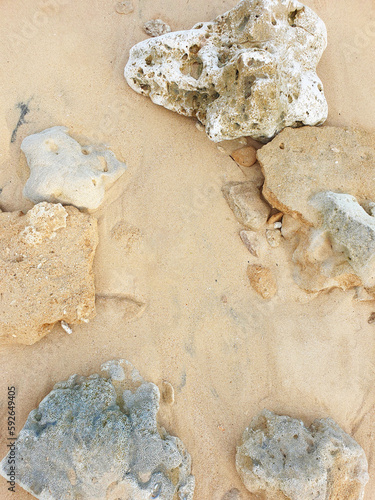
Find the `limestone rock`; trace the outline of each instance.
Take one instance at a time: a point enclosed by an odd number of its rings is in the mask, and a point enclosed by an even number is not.
[[[95,315],[95,288],[92,267],[95,251],[98,241],[96,219],[86,214],[82,214],[75,207],[43,202],[35,206],[25,215],[20,212],[0,212],[0,280],[1,286],[0,317],[0,343],[9,343],[33,344],[51,331],[55,323],[62,320],[70,325],[87,321]]]
[[[30,170],[30,176],[26,183],[24,190],[24,196],[35,203],[43,201],[74,205],[80,208],[97,209],[103,200],[106,191],[124,172],[127,166],[116,159],[115,155],[111,151],[91,146],[82,147],[79,143],[69,136],[67,127],[56,126],[26,137],[21,144],[21,149],[25,154]]]
[[[160,36],[166,33],[169,33],[171,30],[170,26],[160,19],[154,19],[156,20],[151,20],[146,22],[144,25],[144,31],[150,36],[155,37]]]
[[[286,126],[318,125],[325,121],[328,111],[322,84],[316,73],[316,67],[327,44],[326,28],[322,20],[309,8],[294,0],[243,0],[234,8],[210,22],[201,22],[190,30],[170,33],[140,42],[131,49],[129,60],[125,68],[125,76],[128,83],[136,92],[150,97],[153,102],[184,115],[198,118],[205,126],[209,138],[217,142],[247,135],[261,141],[271,138]]]
[[[321,215],[323,219],[323,227],[329,234],[332,243],[337,252],[343,251],[355,273],[361,278],[364,285],[368,287],[375,287],[375,218],[367,213],[358,203],[356,199],[351,195],[335,193],[331,191],[320,193],[312,198],[310,202],[318,211]]]
[[[257,156],[262,168],[265,178],[263,194],[272,206],[309,224],[315,226],[319,223],[319,216],[313,206],[309,204],[310,198],[320,192],[327,191],[346,193],[356,197],[359,203],[369,211],[369,200],[374,200],[375,184],[375,177],[371,174],[375,167],[375,135],[362,130],[326,126],[324,127],[305,127],[297,129],[288,128],[281,132],[273,141],[258,151]]]
[[[277,283],[273,274],[271,270],[259,264],[250,264],[247,269],[247,273],[250,283],[252,287],[262,298],[266,300],[270,299],[274,297],[277,291]]]
[[[257,159],[256,154],[256,150],[254,147],[250,146],[246,146],[246,147],[241,148],[234,151],[231,155],[231,156],[235,162],[244,167],[250,167],[256,163]]]
[[[361,447],[331,419],[315,420],[309,428],[305,427],[302,421],[285,416],[279,416],[269,411],[265,410],[254,418],[244,433],[241,446],[237,448],[236,467],[246,487],[250,492],[271,500],[362,500],[364,496],[364,489],[368,479],[368,467],[365,454]]]
[[[228,204],[232,210],[235,216],[241,224],[253,230],[258,230],[266,224],[270,211],[270,207],[261,199],[260,192],[256,184],[252,181],[247,181],[243,182],[232,182],[225,185],[222,190],[225,198]]]
[[[148,500],[156,497],[165,500],[193,500],[194,478],[190,475],[191,465],[190,457],[181,441],[158,426],[157,417],[160,396],[158,388],[154,384],[145,382],[140,375],[130,363],[122,360],[104,363],[100,374],[87,377],[73,375],[67,381],[56,384],[53,390],[43,399],[38,408],[32,411],[18,437],[16,445],[16,482],[38,499],[49,500],[73,499],[90,500],[95,499],[118,500]],[[1,473],[5,478],[9,470],[6,456],[1,463]]]

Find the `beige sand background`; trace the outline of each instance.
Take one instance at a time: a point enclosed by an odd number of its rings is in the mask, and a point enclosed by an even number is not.
[[[69,337],[60,327],[34,346],[1,348],[0,357],[0,456],[5,456],[7,385],[17,386],[17,429],[21,429],[28,415],[57,382],[77,373],[88,375],[98,370],[102,362],[123,357],[135,364],[145,378],[159,385],[166,379],[175,388],[175,405],[161,405],[160,418],[165,427],[184,441],[193,459],[197,500],[222,500],[227,491],[236,488],[240,500],[253,498],[243,487],[234,467],[235,448],[244,429],[254,414],[265,407],[303,419],[309,424],[313,418],[331,416],[364,447],[369,461],[371,477],[365,500],[375,499],[375,432],[373,424],[375,412],[375,325],[367,322],[375,303],[354,303],[352,292],[332,291],[310,301],[291,283],[287,252],[282,248],[268,252],[279,281],[279,294],[270,302],[262,301],[249,286],[245,267],[254,260],[237,236],[240,228],[220,192],[224,181],[243,180],[252,173],[242,171],[195,127],[194,122],[157,106],[129,89],[122,75],[130,46],[146,37],[141,25],[149,19],[161,17],[175,30],[190,28],[196,22],[210,19],[234,6],[236,0],[134,0],[134,13],[127,15],[117,14],[114,0],[1,0],[0,81],[0,209],[7,210],[27,209],[31,206],[21,195],[29,171],[19,146],[24,136],[54,125],[67,125],[75,139],[85,142],[106,142],[128,165],[128,171],[111,190],[103,207],[95,214],[99,222],[100,242],[95,261],[97,294],[132,298],[147,305],[137,318],[125,300],[99,299],[97,317],[87,325],[77,326]],[[330,42],[319,68],[330,107],[329,124],[358,125],[374,130],[375,102],[375,2],[371,0],[305,0],[326,21]],[[15,495],[8,493],[6,480],[0,479],[0,499],[32,499],[19,486]],[[27,104],[30,110],[11,144],[11,137],[20,115],[19,103]],[[112,228],[131,229],[136,236],[116,239]]]

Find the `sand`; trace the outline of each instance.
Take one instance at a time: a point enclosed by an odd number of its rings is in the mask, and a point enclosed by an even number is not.
[[[96,372],[104,361],[122,357],[132,362],[145,378],[161,386],[164,379],[175,388],[175,405],[162,405],[160,417],[168,432],[180,436],[193,458],[197,500],[222,500],[227,491],[236,488],[242,500],[252,499],[235,471],[235,448],[245,427],[256,413],[264,407],[299,418],[308,424],[315,418],[330,416],[362,445],[368,457],[371,477],[365,499],[375,499],[374,427],[375,405],[375,324],[367,323],[375,304],[353,302],[353,293],[335,290],[312,299],[301,293],[290,278],[289,254],[283,245],[269,255],[280,289],[272,301],[264,301],[251,289],[245,270],[254,259],[237,236],[241,228],[221,194],[221,186],[226,182],[247,180],[252,169],[241,169],[196,127],[194,121],[165,110],[133,92],[122,77],[130,46],[146,37],[142,25],[151,18],[162,18],[173,30],[189,28],[198,21],[208,20],[234,6],[237,1],[163,0],[134,0],[134,12],[128,15],[117,14],[114,0],[70,0],[14,2],[2,1],[0,56],[1,61],[0,128],[0,209],[5,210],[25,210],[33,206],[21,196],[29,171],[19,147],[24,136],[54,125],[66,125],[79,142],[105,142],[129,168],[108,193],[105,202],[97,213],[100,241],[95,260],[97,294],[108,298],[97,301],[98,316],[87,325],[75,326],[70,336],[57,325],[51,334],[33,346],[2,348],[0,354],[1,374],[0,397],[0,457],[6,454],[7,386],[17,387],[16,410],[18,431],[22,428],[27,416],[56,383],[75,373],[86,375]],[[373,131],[375,127],[374,74],[375,8],[370,0],[362,2],[359,9],[357,0],[305,0],[327,22],[329,46],[318,69],[330,107],[329,124],[362,126]],[[7,481],[0,479],[0,499],[32,499],[18,486],[16,496],[7,491]],[[131,307],[131,299],[146,306]],[[113,227],[124,228],[120,237]]]

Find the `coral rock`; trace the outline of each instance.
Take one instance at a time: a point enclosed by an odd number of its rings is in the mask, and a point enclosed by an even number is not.
[[[270,207],[261,199],[260,192],[256,184],[252,181],[247,181],[245,182],[232,182],[225,185],[222,190],[224,197],[240,223],[253,230],[258,230],[266,224],[270,211]]]
[[[0,217],[0,279],[2,291],[0,305],[0,343],[9,343],[33,344],[52,330],[55,323],[62,320],[69,325],[87,321],[95,315],[95,288],[92,267],[95,250],[98,242],[96,219],[86,214],[82,214],[74,207],[43,202],[35,206],[25,215],[19,212],[1,212]]]
[[[371,173],[375,168],[375,134],[360,130],[335,127],[304,127],[297,129],[286,129],[270,143],[257,151],[257,156],[262,168],[265,178],[263,194],[272,206],[287,214],[297,218],[313,226],[319,225],[319,214],[309,202],[310,198],[320,192],[327,191],[347,193],[355,196],[360,204],[364,206],[366,210],[370,209],[368,200],[374,200],[375,184],[375,178]]]
[[[191,466],[190,457],[180,440],[167,434],[165,430],[158,426],[157,417],[160,396],[158,388],[153,383],[146,383],[130,363],[122,360],[105,363],[102,367],[101,374],[88,377],[74,375],[64,382],[56,384],[52,392],[45,397],[37,409],[31,412],[16,442],[16,482],[38,499],[55,500],[79,498],[83,500],[101,499],[114,500],[121,498],[139,500],[158,498],[165,500],[179,499],[193,500],[194,478],[190,475]],[[6,456],[1,464],[1,472],[6,478],[10,468]]]
[[[251,423],[244,433],[241,446],[237,448],[236,467],[247,489],[252,493],[271,500],[362,500],[364,496],[364,489],[368,479],[368,467],[365,454],[361,447],[331,419],[316,420],[309,428],[305,427],[302,421],[285,416],[280,416],[264,409]]]
[[[153,102],[184,115],[198,118],[205,126],[209,138],[217,142],[247,135],[261,141],[271,138],[286,126],[318,125],[325,121],[328,111],[322,84],[316,73],[316,67],[327,44],[326,28],[322,20],[309,8],[294,0],[243,0],[234,8],[210,22],[201,22],[190,30],[171,33],[141,42],[131,49],[129,60],[125,68],[125,76],[128,83],[136,92],[149,96]]]
[[[74,205],[80,208],[97,209],[103,201],[105,190],[109,187],[124,173],[126,165],[117,160],[112,151],[99,149],[92,146],[87,146],[82,148],[80,144],[67,134],[68,128],[57,126],[29,136],[24,139],[21,145],[21,149],[25,154],[30,170],[30,176],[26,183],[24,190],[24,196],[35,203],[43,201]]]
[[[274,297],[277,291],[277,283],[275,279],[271,270],[258,264],[253,264],[248,266],[247,273],[250,283],[253,289],[264,299],[270,299]]]

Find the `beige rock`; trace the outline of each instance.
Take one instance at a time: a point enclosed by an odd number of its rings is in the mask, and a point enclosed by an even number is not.
[[[311,225],[318,225],[319,217],[315,209],[308,203],[311,197],[323,191],[332,191],[350,194],[356,197],[359,203],[368,209],[369,201],[374,199],[375,187],[375,177],[370,173],[375,167],[375,135],[362,130],[333,127],[304,127],[297,129],[287,128],[282,132],[270,143],[257,151],[257,156],[262,168],[266,180],[263,189],[263,194],[272,206],[287,214],[297,217]]]
[[[235,150],[231,155],[231,156],[235,162],[244,167],[250,167],[256,163],[257,159],[256,154],[256,150],[254,147],[250,146],[246,146],[246,147],[239,149]]]
[[[281,242],[281,234],[280,230],[276,229],[272,230],[267,228],[266,233],[266,239],[270,247],[275,248],[279,247],[279,246]]]
[[[244,432],[241,445],[237,448],[236,467],[247,489],[252,493],[268,500],[363,500],[365,486],[368,481],[368,466],[365,454],[362,448],[331,419],[315,420],[309,428],[305,427],[302,421],[285,416],[279,416],[265,409],[252,420],[249,427]]]
[[[251,254],[256,257],[259,257],[260,251],[260,242],[258,234],[254,231],[246,231],[244,230],[240,232],[240,237],[242,241]]]
[[[282,237],[288,240],[292,239],[301,228],[301,222],[293,217],[290,216],[286,214],[284,214],[282,220],[282,226],[281,231]]]
[[[147,21],[144,25],[144,30],[149,36],[156,37],[170,32],[171,30],[170,26],[166,23],[160,19],[155,19],[153,20]]]
[[[258,264],[250,264],[247,269],[247,274],[251,285],[254,290],[264,299],[270,299],[274,297],[277,291],[277,283],[275,277],[270,269]]]
[[[98,241],[96,219],[86,214],[82,214],[74,207],[43,202],[35,206],[25,215],[19,212],[4,212],[0,214],[0,278],[2,299],[0,303],[0,343],[33,344],[51,331],[56,322],[63,321],[68,325],[86,322],[95,315],[95,292],[92,265],[95,251]]]
[[[266,224],[270,212],[270,208],[261,198],[260,193],[256,183],[249,181],[244,182],[232,182],[225,185],[222,190],[225,198],[230,207],[233,211],[236,218],[245,226],[253,230],[258,230]]]
[[[202,22],[194,26],[191,30],[169,33],[159,37],[142,41],[133,47],[124,73],[128,83],[136,92],[150,97],[153,102],[184,115],[198,118],[205,126],[209,138],[216,142],[246,136],[262,141],[272,137],[286,126],[314,125],[323,123],[327,117],[328,110],[321,82],[316,73],[316,67],[327,44],[326,28],[322,20],[309,8],[294,0],[243,0],[237,6],[210,22]]]

